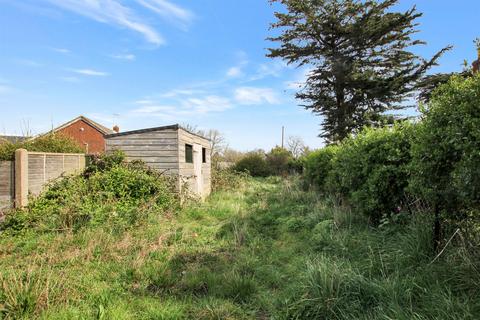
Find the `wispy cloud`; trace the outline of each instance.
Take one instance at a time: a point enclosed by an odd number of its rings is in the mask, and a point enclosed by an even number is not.
[[[189,89],[175,89],[161,94],[160,97],[165,98],[173,98],[183,96],[190,96],[194,95],[203,94],[207,92],[205,90],[197,89],[193,89],[187,88]]]
[[[235,65],[231,67],[227,70],[226,75],[229,78],[236,78],[244,76],[244,72],[243,70],[248,64],[249,63],[247,55],[244,51],[239,51],[237,52],[236,53],[236,57],[237,61]]]
[[[232,77],[232,78],[241,76],[243,73],[241,67],[239,67],[235,66],[237,67],[232,67],[228,69],[226,74],[228,77]]]
[[[131,114],[135,116],[140,116],[157,117],[166,120],[181,120],[190,117],[205,115],[214,112],[221,112],[233,107],[230,99],[215,95],[206,95],[208,96],[190,97],[182,98],[175,100],[173,104],[163,104],[157,101],[151,100],[140,100],[135,103],[139,106],[132,110]]]
[[[68,49],[64,48],[57,48],[53,47],[50,49],[58,53],[67,54],[71,53],[72,52]]]
[[[111,55],[112,58],[120,60],[134,61],[136,58],[137,57],[133,54],[114,54],[116,55]]]
[[[260,80],[269,77],[280,77],[285,70],[291,67],[282,61],[275,60],[270,62],[261,64],[258,67],[255,73],[251,76],[249,80],[251,81]]]
[[[95,20],[99,22],[129,29],[143,35],[147,41],[156,45],[160,45],[165,42],[162,36],[152,27],[147,24],[130,9],[117,0],[45,0],[59,7]]]
[[[146,8],[151,10],[165,19],[180,26],[185,29],[190,25],[194,18],[194,14],[190,11],[175,4],[170,1],[164,0],[137,0],[137,2]]]
[[[91,69],[71,69],[71,71],[76,73],[79,74],[89,76],[107,76],[110,74],[108,73]]]
[[[239,104],[248,105],[272,104],[276,104],[280,103],[280,99],[277,94],[273,89],[269,88],[245,87],[241,87],[236,89],[234,95],[235,99]]]
[[[16,59],[15,62],[19,64],[24,66],[37,68],[39,67],[43,67],[44,65],[44,64],[33,60],[25,59]]]

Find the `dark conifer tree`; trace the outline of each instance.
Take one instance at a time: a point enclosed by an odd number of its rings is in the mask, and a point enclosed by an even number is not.
[[[413,8],[405,12],[395,12],[392,7],[397,4],[399,0],[269,0],[273,3],[281,3],[287,10],[274,13],[278,20],[271,25],[272,29],[278,29],[281,34],[268,39],[279,44],[277,48],[270,48],[268,56],[274,58],[283,58],[288,63],[312,68],[304,87],[296,96],[304,102],[304,107],[323,117],[321,137],[325,138],[328,143],[339,141],[367,125],[380,125],[392,117],[392,112],[387,116],[386,112],[405,108],[403,102],[417,90],[419,81],[423,78],[427,70],[436,64],[437,59],[449,48],[441,49],[431,60],[426,60],[410,51],[414,47],[426,43],[411,38],[417,31],[416,20],[422,15]]]

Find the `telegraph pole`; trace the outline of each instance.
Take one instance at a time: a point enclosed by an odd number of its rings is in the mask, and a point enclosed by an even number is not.
[[[285,129],[283,125],[282,127],[282,135],[281,146],[283,150],[284,147],[284,137]]]

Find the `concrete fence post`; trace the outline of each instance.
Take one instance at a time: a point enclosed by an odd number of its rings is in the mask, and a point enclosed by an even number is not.
[[[15,208],[21,208],[27,206],[28,204],[28,151],[24,149],[18,149],[15,153]]]

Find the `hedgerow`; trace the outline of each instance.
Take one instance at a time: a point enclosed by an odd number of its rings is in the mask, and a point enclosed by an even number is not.
[[[319,190],[336,196],[356,211],[367,215],[373,223],[378,224],[383,216],[387,216],[405,209],[402,206],[405,195],[426,203],[427,212],[435,214],[435,236],[439,242],[440,232],[445,226],[465,229],[465,235],[476,235],[476,241],[480,240],[478,235],[480,216],[480,74],[466,78],[454,77],[435,91],[428,105],[423,107],[420,122],[415,124],[398,124],[390,128],[366,128],[359,133],[344,140],[341,144],[316,151],[306,158],[304,179]]]
[[[255,177],[265,177],[271,174],[271,171],[267,163],[265,155],[258,152],[253,152],[248,154],[238,161],[232,169],[238,172],[245,172]]]
[[[391,128],[366,128],[356,136],[346,139],[336,151],[331,161],[331,168],[326,179],[326,188],[330,193],[341,196],[353,208],[359,212],[368,216],[376,225],[384,215],[390,215],[398,211],[401,204],[405,189],[408,184],[410,156],[410,132],[412,128],[407,124],[395,126]]]
[[[313,188],[322,192],[325,192],[325,186],[327,178],[329,174],[332,169],[332,160],[338,148],[336,145],[331,145],[324,148],[315,151],[306,156],[304,160],[304,177]]]
[[[437,223],[441,223],[456,227],[463,223],[472,223],[476,225],[474,232],[464,233],[478,236],[480,217],[480,73],[475,76],[466,78],[454,77],[446,84],[440,87],[434,92],[429,104],[422,109],[422,120],[418,127],[412,147],[412,176],[410,182],[410,191],[428,200],[434,209],[438,219]]]
[[[18,149],[27,149],[28,151],[41,152],[64,153],[84,153],[85,151],[76,141],[71,138],[61,134],[54,133],[15,143],[4,141],[0,142],[0,161],[10,161],[15,159],[15,151]]]

